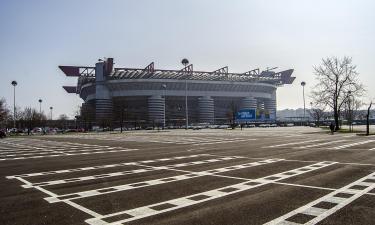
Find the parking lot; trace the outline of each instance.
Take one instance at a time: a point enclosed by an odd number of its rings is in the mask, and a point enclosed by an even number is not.
[[[0,213],[0,225],[80,224],[100,225],[141,224],[216,224],[290,224],[375,224],[375,136],[357,136],[353,134],[340,134],[330,135],[317,128],[299,127],[253,128],[230,130],[205,129],[201,130],[135,131],[113,134],[107,133],[40,136],[0,139]]]

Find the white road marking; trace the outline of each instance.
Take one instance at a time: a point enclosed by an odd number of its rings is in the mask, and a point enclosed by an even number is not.
[[[93,170],[107,168],[120,167],[118,166],[136,165],[140,163],[147,163],[165,161],[169,161],[174,160],[191,158],[208,156],[208,154],[193,154],[195,155],[180,156],[168,158],[155,159],[151,160],[141,161],[130,162],[114,164],[111,164],[96,166],[85,167],[77,168],[60,170],[50,171],[41,172],[25,174],[14,175],[12,176],[7,176],[8,180],[9,179],[20,177],[27,177],[40,176],[54,174],[58,174],[74,172],[81,171]],[[223,157],[225,156],[220,156]]]
[[[293,147],[296,149],[303,149],[308,148],[321,146],[328,145],[334,143],[336,143],[346,141],[345,139],[343,140],[339,140],[327,142],[322,143],[318,144],[306,145],[307,146]]]
[[[322,139],[318,139],[314,140],[311,140],[296,142],[281,144],[269,146],[261,147],[264,148],[269,148],[282,147],[292,145],[302,144],[307,143],[320,141]]]
[[[188,172],[187,174],[151,180],[134,183],[127,184],[123,185],[114,186],[79,192],[71,193],[54,197],[50,197],[44,199],[51,203],[88,197],[107,194],[127,190],[141,188],[156,185],[168,183],[178,181],[190,179],[204,176],[211,175],[218,173],[230,171],[247,168],[268,164],[278,162],[283,160],[281,159],[270,159],[256,162],[252,162],[238,165],[214,169],[205,171],[195,172]],[[30,186],[34,184],[29,184]]]
[[[66,179],[47,181],[29,184],[28,185],[24,185],[21,187],[27,188],[31,188],[35,186],[47,186],[61,184],[77,182],[85,181],[90,180],[106,178],[118,176],[122,176],[132,174],[143,173],[148,172],[165,169],[175,168],[187,166],[217,162],[231,160],[239,158],[240,157],[223,157],[221,158],[211,159],[198,161],[194,161],[190,162],[174,164],[162,166],[155,166],[148,168],[143,168],[131,170],[117,172],[100,174],[96,175],[79,177],[74,177]]]
[[[243,139],[239,140],[231,140],[221,141],[213,142],[203,143],[191,144],[195,146],[196,146],[199,145],[197,146],[202,145],[216,144],[225,143],[230,143],[237,142],[250,141],[257,140],[255,139]]]
[[[344,145],[331,148],[330,149],[338,150],[340,149],[344,149],[350,147],[361,145],[373,142],[375,142],[375,140],[367,140],[365,141],[357,142],[349,144]]]
[[[374,172],[354,182],[328,194],[320,198],[286,214],[267,223],[264,225],[280,225],[285,224],[289,222],[293,222],[290,218],[298,214],[301,214],[313,216],[314,218],[305,223],[311,225],[316,224],[339,210],[370,191],[375,188],[375,172]],[[318,206],[323,203],[331,205],[329,207],[325,206]]]
[[[5,144],[11,146],[11,147],[4,151],[0,151],[0,160],[3,161],[10,160],[29,159],[33,159],[49,157],[68,156],[79,155],[92,154],[113,153],[120,152],[135,151],[139,149],[134,149],[118,147],[105,146],[84,144],[77,143],[63,142],[50,141],[34,139],[16,138],[18,139],[12,139],[5,141],[1,141],[0,143]]]
[[[268,176],[227,186],[212,190],[163,202],[137,208],[114,213],[88,219],[84,221],[91,225],[106,224],[117,225],[162,213],[182,208],[211,200],[240,192],[281,180],[316,170],[335,164],[335,162],[322,162],[310,165]],[[115,222],[109,223],[104,220],[119,215],[124,215],[130,217]],[[163,207],[160,209],[157,208],[161,206],[168,206],[167,208]],[[136,214],[132,212],[140,212]]]
[[[61,138],[75,138],[93,140],[91,139],[100,140],[104,140],[108,141],[108,140],[120,142],[143,142],[158,143],[171,144],[194,145],[204,145],[222,143],[231,143],[235,141],[246,141],[250,140],[246,137],[242,138],[236,137],[197,137],[193,136],[187,137],[174,135],[171,139],[171,135],[167,135],[164,133],[158,133],[154,135],[147,134],[147,136],[143,136],[138,133],[138,136],[124,135],[73,135],[55,136]]]

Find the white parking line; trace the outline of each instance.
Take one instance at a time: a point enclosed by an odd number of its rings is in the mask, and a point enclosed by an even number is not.
[[[51,203],[88,197],[112,193],[122,191],[133,189],[146,187],[161,184],[190,179],[214,174],[224,172],[253,167],[282,161],[284,159],[270,159],[268,160],[264,160],[256,162],[247,163],[238,165],[225,167],[205,171],[195,172],[188,172],[187,174],[174,176],[151,180],[134,183],[127,184],[123,185],[113,186],[74,193],[71,193],[54,197],[49,197],[44,199]]]
[[[265,224],[266,225],[272,225],[295,224],[310,224],[308,225],[316,224],[339,210],[370,191],[375,188],[375,173],[372,173],[344,187],[330,193],[320,198],[286,214]],[[293,216],[296,216],[298,214],[306,215],[307,219],[301,223],[294,221]]]
[[[276,145],[261,147],[264,148],[269,148],[282,147],[291,145],[302,144],[307,143],[320,141],[322,139],[318,139],[314,140],[310,140],[297,142],[288,143]]]
[[[191,144],[196,146],[199,145],[197,146],[202,145],[216,144],[225,143],[230,143],[237,142],[250,141],[257,140],[255,139],[242,139],[238,140],[231,140],[221,141],[213,142],[203,143]]]
[[[375,142],[375,140],[367,140],[365,141],[357,142],[349,144],[344,145],[331,148],[330,149],[338,150],[340,149],[344,149],[350,147],[361,145],[373,142]]]
[[[104,225],[108,224],[115,225],[120,225],[127,222],[136,220],[147,217],[166,212],[182,208],[211,200],[244,191],[267,184],[299,175],[319,169],[335,164],[335,162],[322,162],[318,163],[272,175],[252,180],[239,183],[208,191],[167,201],[132,209],[88,219],[84,221],[91,225]],[[125,219],[121,219],[115,222],[106,222],[112,217],[116,217],[121,215],[125,217]]]
[[[139,149],[131,149],[113,150],[107,150],[101,149],[100,151],[96,150],[88,152],[82,152],[74,153],[76,152],[68,153],[60,153],[48,155],[40,155],[30,156],[22,157],[24,156],[18,157],[11,157],[0,159],[0,160],[5,161],[12,160],[27,159],[44,158],[51,157],[70,156],[77,155],[96,154],[111,153],[122,152],[135,151]],[[54,153],[53,151],[52,153]]]
[[[140,163],[148,163],[166,161],[191,158],[199,157],[208,156],[208,154],[193,154],[195,155],[180,156],[168,158],[162,158],[149,160],[141,161],[130,162],[114,164],[101,165],[99,166],[85,167],[70,169],[57,170],[53,171],[38,172],[36,173],[22,174],[10,176],[7,176],[8,179],[10,179],[22,177],[30,177],[47,175],[56,174],[68,173],[80,171],[94,170],[98,169],[109,168],[125,166],[132,165],[137,165]]]
[[[32,183],[29,185],[24,185],[21,187],[27,188],[31,188],[35,186],[47,186],[61,184],[77,182],[85,181],[90,180],[106,178],[118,176],[148,172],[157,170],[177,168],[187,166],[202,164],[217,162],[236,159],[239,157],[223,157],[221,158],[211,159],[200,161],[195,161],[183,163],[174,164],[162,166],[158,166],[147,168],[143,168],[132,170],[123,171],[110,173],[101,174],[90,176],[79,177],[75,177],[67,179],[55,180],[36,183]]]
[[[147,136],[142,136],[139,132],[137,136],[126,136],[120,135],[122,136],[106,135],[72,135],[60,137],[59,135],[55,137],[62,138],[75,138],[91,140],[93,139],[98,140],[104,140],[108,141],[108,140],[120,142],[148,142],[152,143],[175,144],[181,144],[185,145],[189,144],[194,145],[199,145],[204,144],[204,145],[220,143],[231,143],[235,140],[240,141],[245,141],[250,140],[246,138],[232,137],[197,137],[193,136],[185,137],[174,135],[158,134],[157,136],[151,135],[148,132]]]
[[[331,144],[341,142],[346,141],[345,139],[343,140],[339,140],[327,142],[322,143],[318,144],[306,145],[307,146],[294,147],[294,149],[302,149],[314,147],[322,146]]]
[[[134,149],[118,147],[105,146],[84,144],[77,143],[63,142],[49,141],[34,139],[16,138],[18,139],[10,139],[6,141],[1,141],[0,143],[11,146],[4,151],[0,151],[0,161],[14,160],[25,159],[36,159],[50,157],[68,156],[79,155],[92,154],[113,153],[120,152],[135,151],[139,149]]]

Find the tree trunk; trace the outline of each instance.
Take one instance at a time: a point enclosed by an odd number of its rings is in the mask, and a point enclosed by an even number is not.
[[[370,111],[372,104],[372,102],[371,102],[368,108],[366,118],[366,134],[368,137],[369,133],[369,121]]]
[[[339,114],[337,110],[338,109],[334,109],[334,115],[335,125],[335,129],[336,131],[340,129],[339,126]]]

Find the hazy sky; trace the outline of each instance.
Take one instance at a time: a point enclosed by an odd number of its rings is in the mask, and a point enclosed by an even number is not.
[[[278,89],[278,109],[303,107],[301,81],[307,81],[306,92],[310,91],[314,82],[313,65],[318,65],[323,57],[334,56],[351,56],[358,69],[361,81],[368,87],[368,97],[375,98],[373,66],[375,62],[375,1],[369,0],[204,0],[179,1],[175,0],[62,0],[31,0],[0,0],[0,97],[4,97],[9,105],[13,105],[13,90],[10,84],[13,79],[18,81],[16,101],[19,107],[31,106],[38,108],[38,98],[43,99],[43,108],[46,112],[50,106],[54,106],[54,116],[64,113],[71,116],[81,102],[77,95],[65,93],[61,85],[76,85],[76,79],[65,77],[57,65],[85,65],[92,66],[100,57],[114,57],[116,66],[131,67],[144,67],[153,60],[157,69],[181,69],[180,61],[184,56],[194,64],[194,69],[211,71],[224,66],[229,66],[229,72],[243,72],[256,68],[277,67],[281,70],[294,68],[295,83]]]

